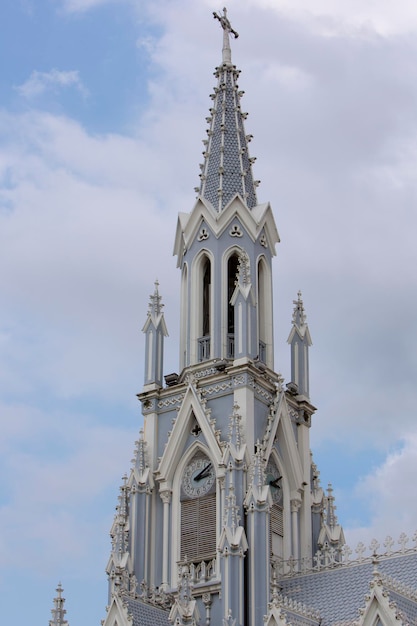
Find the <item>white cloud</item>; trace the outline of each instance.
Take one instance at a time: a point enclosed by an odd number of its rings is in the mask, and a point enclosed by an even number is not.
[[[6,430],[2,458],[0,465],[2,476],[10,478],[7,491],[4,495],[0,507],[0,525],[2,529],[0,545],[3,566],[17,566],[33,564],[33,568],[46,571],[64,560],[76,561],[91,548],[98,526],[103,534],[99,543],[106,543],[112,513],[111,508],[104,512],[104,519],[98,519],[97,512],[103,493],[108,497],[112,491],[116,502],[116,486],[125,470],[129,469],[128,461],[132,454],[136,429],[124,429],[96,424],[88,415],[72,414],[63,412],[49,413],[27,406],[11,406],[1,405],[0,411],[5,424],[12,422],[15,426]]]
[[[234,25],[246,14],[251,16],[251,21],[255,30],[257,21],[254,16],[257,10],[265,15],[274,13],[278,17],[289,18],[295,22],[307,23],[322,36],[338,37],[343,36],[365,38],[375,33],[385,36],[389,36],[405,33],[413,33],[417,28],[417,8],[414,0],[399,0],[395,5],[389,0],[380,0],[376,3],[372,0],[318,0],[313,3],[309,0],[232,0],[228,3],[229,15]],[[186,21],[190,22],[194,19],[192,3],[186,0],[173,2],[160,1],[146,7],[144,2],[137,3],[130,0],[60,0],[64,9],[70,13],[80,13],[112,3],[120,3],[132,5],[141,16],[146,12],[157,17],[160,22],[175,23],[175,12],[181,20],[187,15]],[[197,10],[200,14],[210,15],[213,8],[212,2],[208,0],[201,1]]]
[[[62,4],[65,11],[69,13],[82,13],[92,9],[98,8],[104,5],[113,3],[120,4],[128,4],[132,3],[132,0],[59,0]]]
[[[291,17],[296,20],[304,20],[313,18],[318,31],[325,35],[336,36],[349,34],[356,36],[365,36],[373,31],[377,32],[382,35],[415,32],[417,25],[417,8],[414,0],[401,0],[394,4],[389,0],[379,0],[375,2],[371,0],[323,0],[317,0],[313,3],[308,0],[299,0],[295,2],[291,0],[248,0],[248,5],[265,8]]]
[[[396,550],[400,549],[397,542],[402,532],[409,537],[408,548],[413,545],[412,537],[417,530],[417,506],[415,477],[417,473],[417,431],[410,431],[405,439],[398,444],[398,448],[387,456],[383,463],[376,467],[357,484],[356,491],[356,497],[369,512],[370,520],[366,527],[351,528],[347,529],[348,542],[352,545],[360,541],[369,544],[372,539],[376,538],[384,551],[383,544],[388,533],[396,543]]]
[[[141,380],[137,373],[138,353],[142,344],[141,325],[146,318],[147,303],[155,278],[159,276],[165,303],[176,296],[175,284],[176,270],[171,256],[172,236],[175,226],[175,213],[167,219],[166,208],[162,203],[162,190],[153,194],[161,169],[166,169],[166,183],[176,173],[144,143],[120,136],[92,137],[74,121],[39,113],[17,116],[0,116],[0,125],[3,129],[3,168],[13,182],[3,193],[14,210],[0,215],[0,260],[12,270],[1,274],[0,283],[8,303],[3,310],[3,356],[7,363],[4,387],[7,391],[22,389],[18,372],[25,370],[25,392],[41,383],[63,396],[92,392],[99,387],[103,393],[131,399],[139,389]],[[168,313],[168,327],[172,328],[177,316],[175,305]],[[161,248],[149,275],[148,259],[155,257],[155,241]],[[16,134],[22,138],[15,143]]]
[[[84,97],[88,93],[79,76],[79,72],[75,70],[67,71],[62,71],[53,69],[48,72],[42,72],[34,70],[28,80],[15,88],[24,97],[29,100],[37,97],[48,91],[54,91],[60,88],[75,87]]]

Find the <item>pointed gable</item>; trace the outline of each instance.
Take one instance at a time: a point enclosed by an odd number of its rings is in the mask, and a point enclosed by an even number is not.
[[[209,420],[210,412],[205,409],[205,401],[200,397],[194,384],[190,382],[185,393],[180,409],[171,434],[167,443],[157,471],[158,481],[171,483],[174,472],[177,467],[182,456],[189,433],[195,420],[201,430],[211,454],[218,465],[221,461],[222,455],[221,447],[215,433],[214,425]]]
[[[369,585],[370,590],[369,594],[365,597],[365,606],[360,609],[360,619],[355,624],[355,626],[391,626],[394,624],[397,626],[409,626],[410,623],[407,617],[398,607],[396,603],[391,600],[388,590],[384,586],[383,579],[380,574],[375,563],[373,577]]]
[[[282,458],[285,465],[289,485],[291,490],[295,490],[300,489],[303,481],[303,471],[297,444],[294,434],[285,393],[280,383],[275,401],[271,408],[272,413],[268,428],[264,438],[265,446],[265,458],[268,459],[272,451],[275,439],[279,437]]]
[[[275,256],[275,246],[280,240],[270,203],[259,204],[250,212],[239,194],[235,194],[221,212],[217,214],[203,196],[198,198],[191,213],[179,213],[178,218],[173,254],[178,257],[176,266],[181,267],[183,256],[198,235],[203,223],[218,239],[227,228],[231,228],[234,219],[238,219],[253,242],[257,241],[262,235],[265,239],[264,247],[268,247]]]
[[[129,615],[127,605],[122,599],[123,598],[113,595],[106,617],[103,622],[103,626],[133,626],[132,621],[133,623],[132,617]]]
[[[102,626],[169,626],[168,611],[143,601],[140,599],[122,595],[115,594],[112,597],[106,618],[102,621]]]

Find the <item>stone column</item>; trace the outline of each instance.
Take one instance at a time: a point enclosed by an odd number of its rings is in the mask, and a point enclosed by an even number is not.
[[[299,550],[299,531],[298,514],[301,504],[301,500],[294,497],[291,501],[291,515],[292,537],[292,555],[295,560],[296,564],[296,568],[298,569],[299,557],[300,559]]]
[[[160,492],[160,496],[162,500],[163,504],[163,554],[162,577],[162,584],[164,587],[168,585],[169,551],[169,538],[170,516],[170,507],[172,491],[167,489]]]

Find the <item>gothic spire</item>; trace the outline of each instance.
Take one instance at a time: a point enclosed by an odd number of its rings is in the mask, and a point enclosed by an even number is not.
[[[240,71],[231,63],[230,35],[238,36],[231,26],[225,8],[222,15],[212,13],[220,23],[223,29],[223,40],[222,63],[215,72],[218,82],[211,97],[214,105],[210,109],[210,116],[206,118],[209,125],[207,132],[207,139],[203,141],[205,148],[203,153],[204,163],[200,165],[201,169],[199,194],[211,203],[217,212],[221,211],[238,193],[249,209],[257,205],[257,201],[255,189],[259,181],[253,181],[252,164],[255,159],[249,157],[248,143],[253,136],[245,134],[243,122],[247,115],[241,111],[240,99],[244,92],[239,91],[237,82]]]
[[[56,591],[57,595],[54,599],[54,607],[51,611],[52,615],[52,618],[49,622],[49,626],[68,626],[68,622],[65,619],[66,610],[64,608],[65,600],[62,596],[63,589],[61,584],[59,581]]]

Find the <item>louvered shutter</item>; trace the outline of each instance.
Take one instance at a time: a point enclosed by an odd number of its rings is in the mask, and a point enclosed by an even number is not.
[[[277,504],[273,504],[270,510],[270,553],[276,556],[282,556],[278,553],[282,550],[281,549],[283,534],[283,508]]]
[[[181,501],[181,560],[186,558],[191,561],[202,560],[206,558],[211,558],[215,555],[216,549],[216,494],[212,493],[200,498],[189,500]]]

